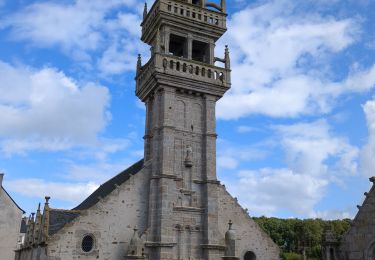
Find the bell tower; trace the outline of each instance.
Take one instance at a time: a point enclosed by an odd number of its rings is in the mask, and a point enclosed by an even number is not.
[[[216,103],[230,87],[230,61],[228,47],[223,58],[215,57],[215,42],[226,32],[226,5],[224,0],[219,3],[213,3],[202,0],[156,0],[150,10],[145,6],[142,28],[142,41],[151,46],[151,58],[144,66],[138,56],[136,80],[136,95],[146,104],[145,163],[149,176],[148,196],[149,194],[147,240],[145,244],[149,259],[202,259],[213,260],[221,259],[225,252],[224,235],[219,233],[218,222],[218,181],[216,175],[216,126],[215,109]],[[223,66],[216,66],[215,62],[222,62]]]

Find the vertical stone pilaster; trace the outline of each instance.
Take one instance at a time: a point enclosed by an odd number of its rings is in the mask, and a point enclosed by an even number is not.
[[[205,160],[206,168],[205,166],[206,176],[207,180],[213,181],[217,181],[216,172],[216,141],[217,137],[216,132],[216,114],[215,110],[216,104],[216,97],[207,95],[205,97],[205,108],[204,112],[205,122],[205,137],[204,135],[205,142],[204,146],[205,154]]]
[[[212,40],[209,44],[209,63],[212,65],[214,65],[215,61],[215,44]]]
[[[188,34],[187,41],[187,57],[190,61],[192,59],[192,55],[193,43],[193,38],[191,34]]]
[[[165,54],[169,54],[169,50],[170,36],[170,31],[169,27],[164,27],[164,42],[165,50]]]

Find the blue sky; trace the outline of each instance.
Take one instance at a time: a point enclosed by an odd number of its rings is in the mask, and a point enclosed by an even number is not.
[[[228,0],[228,33],[217,43],[216,56],[223,56],[225,43],[230,45],[232,66],[232,88],[218,104],[218,176],[228,189],[253,216],[344,218],[354,216],[357,206],[363,199],[363,193],[370,188],[369,177],[375,174],[375,15],[375,0],[292,0],[258,1]],[[50,194],[52,206],[58,208],[74,207],[103,182],[142,158],[145,110],[134,94],[134,72],[137,54],[141,53],[145,62],[149,56],[149,48],[139,40],[143,3],[135,0],[44,0],[0,0],[0,171],[5,172],[4,186],[19,204],[28,212],[34,211],[37,203]]]

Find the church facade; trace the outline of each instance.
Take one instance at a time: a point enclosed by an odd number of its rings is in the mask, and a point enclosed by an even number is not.
[[[340,240],[328,232],[326,236],[324,248],[325,248],[324,260],[371,260],[375,259],[375,223],[374,219],[375,213],[375,177],[371,177],[370,180],[373,184],[373,185],[369,192],[364,192],[365,199],[362,205],[358,205],[358,212],[353,220],[349,229]]]
[[[138,56],[136,79],[136,94],[146,106],[146,121],[144,159],[140,161],[102,185],[77,207],[71,210],[51,209],[47,196],[43,212],[39,207],[36,215],[29,218],[28,229],[24,245],[17,253],[16,259],[24,260],[41,259],[59,260],[84,259],[131,259],[216,260],[220,259],[279,260],[279,248],[218,181],[216,174],[216,124],[215,111],[216,103],[231,87],[229,49],[225,49],[224,58],[215,57],[215,42],[226,32],[226,6],[224,0],[219,5],[201,0],[157,0],[149,11],[145,5],[142,27],[142,41],[151,46],[151,58],[145,65]],[[216,66],[214,62],[222,62],[222,67]]]

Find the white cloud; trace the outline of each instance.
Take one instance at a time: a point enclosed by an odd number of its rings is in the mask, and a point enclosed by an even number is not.
[[[104,129],[109,118],[107,108],[109,104],[110,96],[107,88],[90,82],[81,84],[68,77],[64,73],[52,68],[45,68],[38,70],[22,66],[16,67],[0,61],[0,90],[2,94],[0,98],[0,143],[2,152],[9,155],[35,149],[50,150],[61,150],[76,146],[92,144],[96,142],[98,133]]]
[[[77,183],[49,182],[44,180],[38,179],[20,179],[16,180],[7,182],[7,187],[10,191],[15,192],[24,196],[34,198],[42,198],[46,196],[50,196],[54,199],[57,199],[73,203],[76,203],[83,200],[99,187],[97,184],[91,182],[87,183]]]
[[[229,182],[227,186],[229,190],[233,195],[238,197],[242,205],[250,210],[250,215],[255,215],[264,214],[269,216],[281,209],[286,210],[304,216],[310,215],[314,214],[313,206],[324,196],[325,187],[328,185],[328,181],[301,174],[297,174],[287,169],[275,169],[266,168],[256,171],[241,171],[239,174],[239,181],[235,182]]]
[[[355,68],[355,70],[351,72],[351,73],[345,83],[345,85],[348,90],[357,91],[366,91],[373,88],[375,85],[375,63],[371,68],[367,69],[359,68]]]
[[[248,126],[238,126],[237,128],[237,132],[240,133],[247,133],[257,130],[256,128]]]
[[[273,126],[275,136],[285,155],[286,167],[276,168],[263,168],[255,170],[243,170],[239,171],[236,178],[227,179],[228,188],[233,195],[237,196],[242,204],[250,210],[252,215],[259,215],[264,214],[271,215],[287,211],[291,216],[314,217],[318,216],[333,217],[335,212],[319,212],[314,208],[324,196],[329,184],[333,182],[339,182],[341,176],[350,176],[358,172],[359,149],[351,144],[344,138],[335,134],[325,120],[320,120],[315,122]],[[236,152],[232,153],[237,165],[241,161]],[[238,167],[230,161],[226,164],[230,170]]]
[[[218,141],[218,148],[219,146],[218,152],[217,163],[219,170],[226,169],[236,169],[241,162],[252,161],[263,159],[267,156],[267,150],[261,149],[256,145],[249,146],[243,145],[236,145],[220,138]]]
[[[136,161],[131,161],[130,158],[125,160],[119,160],[115,163],[106,161],[101,161],[93,163],[78,164],[74,162],[69,163],[67,168],[64,177],[65,178],[72,181],[77,181],[86,182],[93,181],[96,183],[103,183],[111,178],[115,176],[132,165]]]
[[[82,67],[94,63],[93,57],[102,56],[98,63],[98,69],[106,75],[118,74],[128,70],[135,70],[136,56],[138,52],[145,53],[146,48],[139,41],[140,34],[141,12],[143,3],[133,0],[110,0],[106,1],[96,0],[89,1],[83,0],[78,0],[71,4],[48,2],[31,4],[14,14],[0,20],[0,28],[10,28],[11,39],[29,41],[36,47],[58,47],[70,57],[81,62]]]
[[[252,114],[261,114],[273,117],[295,117],[307,114],[318,114],[330,112],[338,96],[349,91],[358,91],[370,89],[375,85],[375,71],[374,67],[370,69],[363,68],[352,71],[345,79],[337,81],[331,80],[330,58],[344,50],[358,40],[359,28],[359,21],[352,19],[337,19],[330,16],[326,17],[316,13],[299,13],[298,9],[303,3],[285,0],[283,1],[268,1],[260,5],[249,7],[233,15],[228,23],[229,27],[228,33],[222,41],[231,44],[232,68],[232,88],[226,96],[219,101],[218,112],[219,118],[228,119],[235,119]]]
[[[325,120],[320,120],[312,123],[302,123],[286,126],[278,126],[275,128],[279,133],[286,155],[287,165],[295,172],[315,176],[323,176],[328,179],[336,175],[347,174],[352,175],[357,173],[358,169],[358,161],[359,149],[349,144],[347,140],[337,135],[331,131],[330,127]]]
[[[217,165],[219,168],[228,169],[233,169],[237,168],[237,167],[239,163],[236,159],[232,157],[218,156],[217,159]]]
[[[364,112],[366,117],[368,132],[368,138],[367,142],[361,151],[361,167],[362,171],[365,175],[370,177],[375,175],[375,119],[375,100],[370,100],[366,102],[366,103],[363,107]]]

